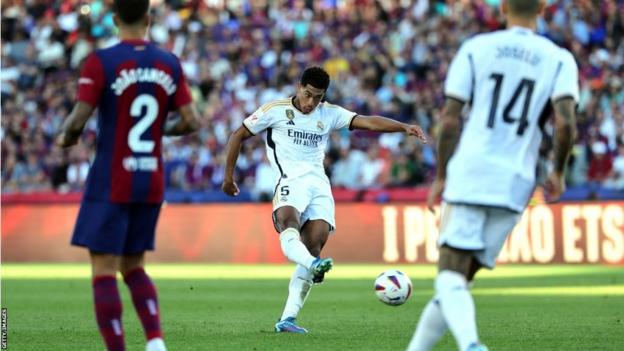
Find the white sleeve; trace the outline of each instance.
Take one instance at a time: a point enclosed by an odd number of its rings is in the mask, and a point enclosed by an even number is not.
[[[468,48],[468,41],[462,45],[453,59],[448,70],[444,90],[445,96],[457,99],[467,103],[471,99],[473,92],[473,83],[475,78],[474,65],[473,59]]]
[[[572,97],[577,102],[579,101],[578,68],[575,60],[571,53],[565,49],[561,49],[562,54],[555,74],[552,94],[551,95],[551,100],[554,101],[566,97]]]
[[[274,120],[270,111],[264,112],[263,111],[264,106],[257,110],[251,115],[244,119],[243,124],[251,133],[255,135],[260,133],[272,126]]]
[[[348,110],[342,107],[336,105],[332,105],[329,108],[332,114],[333,118],[333,125],[332,129],[340,129],[350,127],[352,121],[354,117],[358,115],[357,113]]]

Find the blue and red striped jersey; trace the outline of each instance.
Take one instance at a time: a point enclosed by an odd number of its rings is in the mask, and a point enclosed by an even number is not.
[[[150,203],[159,203],[163,201],[164,179],[161,145],[165,121],[169,112],[192,102],[180,63],[176,56],[147,41],[136,41],[124,41],[112,47],[95,51],[86,60],[78,83],[77,100],[82,101],[98,109],[98,130],[96,155],[87,179],[84,199],[103,200],[119,203],[139,202]]]

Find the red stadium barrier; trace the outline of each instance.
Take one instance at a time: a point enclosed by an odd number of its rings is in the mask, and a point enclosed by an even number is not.
[[[1,201],[3,205],[10,204],[48,204],[71,203],[80,203],[82,196],[82,192],[62,193],[54,192],[50,191],[50,192],[17,193],[3,194],[1,196]]]
[[[409,187],[407,188],[395,188],[356,190],[337,188],[333,188],[332,192],[336,202],[354,202],[363,200],[367,202],[395,202],[399,201],[412,202],[420,202],[426,200],[429,187]],[[17,193],[1,194],[1,203],[14,205],[25,204],[48,204],[71,203],[80,203],[82,196],[82,192],[60,193],[52,191],[46,191],[44,192],[22,193]]]
[[[158,226],[157,249],[150,261],[170,262],[191,261],[197,262],[270,263],[285,262],[271,220],[271,206],[259,204],[168,205],[164,209]],[[531,206],[525,213],[504,247],[500,257],[500,262],[545,264],[556,263],[600,263],[624,265],[624,202],[575,203]],[[430,263],[435,262],[438,254],[436,246],[438,219],[421,204],[382,205],[376,204],[337,204],[337,233],[330,238],[324,255],[332,256],[339,262],[379,262]],[[86,257],[84,250],[70,247],[69,242],[78,208],[75,204],[51,205],[6,205],[2,207],[2,261],[84,261]]]

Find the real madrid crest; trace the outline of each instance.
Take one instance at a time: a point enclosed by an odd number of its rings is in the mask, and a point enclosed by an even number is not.
[[[318,121],[317,124],[317,128],[321,131],[325,130],[324,129],[324,126],[322,122],[320,121]]]

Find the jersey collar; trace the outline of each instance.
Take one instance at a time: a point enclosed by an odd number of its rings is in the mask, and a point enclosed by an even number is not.
[[[530,34],[534,34],[534,32],[532,29],[520,26],[513,26],[508,29],[511,31],[517,33],[526,35]]]
[[[145,45],[149,44],[149,41],[142,39],[125,39],[120,41],[123,43],[124,43],[132,45]]]

